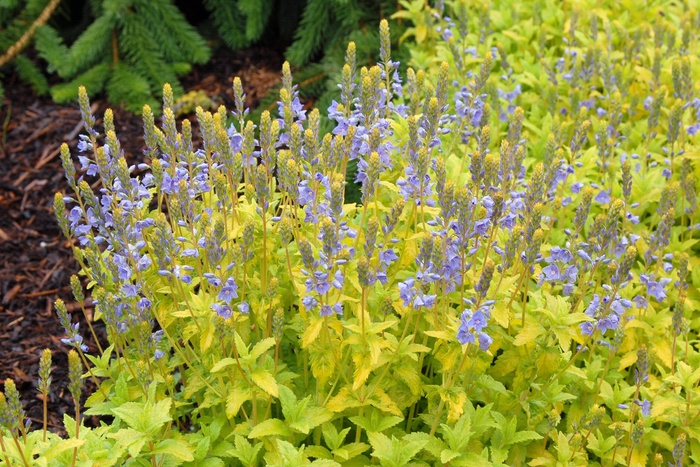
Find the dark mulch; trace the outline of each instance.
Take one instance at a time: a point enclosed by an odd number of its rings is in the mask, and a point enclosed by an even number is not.
[[[0,112],[0,122],[4,122],[0,150],[0,385],[8,378],[14,379],[22,395],[23,405],[35,429],[41,426],[43,414],[42,400],[36,389],[39,357],[44,348],[53,350],[53,382],[49,405],[49,426],[53,431],[62,432],[63,413],[74,414],[73,404],[67,389],[67,346],[61,343],[63,332],[52,308],[56,298],[64,299],[75,320],[81,319],[81,330],[92,352],[96,352],[96,345],[90,337],[81,308],[71,294],[69,283],[70,275],[78,273],[79,267],[73,258],[70,242],[63,237],[55,221],[52,207],[54,194],[58,192],[66,193],[67,188],[59,156],[60,146],[65,140],[74,152],[78,136],[83,130],[77,105],[58,106],[48,98],[34,96],[28,88],[11,75],[5,83],[6,97]],[[220,50],[209,64],[196,68],[182,80],[186,91],[202,90],[217,102],[233,108],[231,85],[234,76],[241,76],[248,98],[247,105],[254,107],[270,88],[279,83],[282,60],[278,52],[260,48],[236,52]],[[143,138],[140,118],[115,107],[114,111],[117,133],[130,164],[143,160]],[[104,100],[93,99],[92,108],[100,123],[107,104]],[[92,308],[88,298],[85,311],[91,318]],[[104,338],[101,323],[96,323],[97,332]],[[86,382],[85,393],[91,390],[90,382]]]

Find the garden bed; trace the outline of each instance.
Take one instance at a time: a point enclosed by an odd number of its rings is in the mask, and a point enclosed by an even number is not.
[[[7,378],[14,379],[22,395],[23,405],[33,424],[40,427],[42,416],[42,395],[35,390],[41,351],[47,347],[53,351],[52,391],[50,395],[49,428],[58,432],[63,430],[62,417],[73,410],[71,397],[67,390],[67,353],[69,348],[59,340],[65,336],[52,305],[58,297],[66,302],[68,310],[80,315],[80,307],[72,295],[69,282],[70,276],[78,273],[79,267],[72,254],[70,242],[64,237],[55,221],[52,205],[54,193],[65,192],[67,187],[59,156],[60,144],[66,141],[73,150],[84,130],[78,105],[63,106],[54,104],[49,97],[38,97],[14,76],[7,81],[5,102],[0,111],[0,121],[4,122],[3,143],[0,153],[0,357],[0,385]],[[182,81],[187,92],[201,90],[216,102],[231,108],[233,104],[231,86],[233,76],[241,76],[248,97],[247,106],[254,108],[270,88],[280,82],[281,54],[271,49],[255,48],[237,52],[220,49],[208,65],[195,67]],[[117,131],[128,161],[135,164],[143,159],[143,132],[140,116],[114,108]],[[94,99],[92,108],[99,121],[108,105],[103,99]],[[97,349],[90,336],[85,335],[91,351]],[[98,335],[103,336],[102,322],[95,324]],[[93,312],[89,297],[86,311]],[[86,391],[94,389],[86,379]]]

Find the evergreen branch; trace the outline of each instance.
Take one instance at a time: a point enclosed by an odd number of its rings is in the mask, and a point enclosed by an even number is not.
[[[236,2],[229,0],[204,0],[204,4],[206,8],[211,14],[211,18],[216,28],[219,35],[226,45],[235,50],[248,46],[250,42],[240,28],[240,25],[246,21],[245,17],[238,8]]]
[[[162,46],[158,47],[163,53],[164,58],[168,61],[186,61],[194,63],[206,63],[212,55],[210,49],[202,37],[191,24],[186,21],[182,14],[170,0],[153,1],[144,2],[139,11],[143,10],[142,18],[158,31],[159,42]],[[159,41],[171,36],[175,44],[172,48]],[[172,52],[180,56],[171,58],[167,55]],[[154,24],[154,19],[161,24]],[[150,10],[150,15],[145,13]]]
[[[139,74],[132,71],[129,66],[123,63],[119,63],[112,68],[112,73],[106,86],[106,91],[110,102],[122,105],[130,112],[136,113],[142,108],[143,104],[148,104],[154,109],[158,109],[158,102],[151,96],[151,87],[148,79]]]
[[[100,63],[79,75],[69,82],[56,85],[51,88],[51,94],[54,101],[58,103],[66,103],[75,101],[78,97],[78,88],[83,85],[92,95],[101,92],[104,88],[106,82],[109,77],[111,70],[108,63]]]
[[[15,68],[21,80],[29,84],[38,95],[45,95],[49,90],[49,85],[47,79],[33,61],[23,55],[20,55],[16,57],[14,62]]]
[[[183,92],[172,67],[167,64],[163,59],[154,40],[142,23],[133,13],[125,18],[124,27],[120,36],[120,42],[129,64],[134,67],[137,72],[148,79],[152,90],[159,91],[166,82],[170,83],[174,92],[177,96]]]
[[[35,18],[40,15],[49,2],[48,0],[26,0],[24,3],[24,8],[23,13],[28,17]],[[21,2],[17,2],[18,4]]]
[[[239,10],[243,12],[247,16],[245,34],[246,39],[251,42],[255,41],[261,37],[263,33],[272,9],[272,1],[246,0],[239,0],[238,5]]]
[[[287,59],[292,65],[299,66],[306,64],[319,49],[323,43],[326,33],[329,28],[328,24],[331,20],[330,11],[326,0],[309,0],[303,12],[302,18],[295,34],[295,40],[291,46],[287,49],[286,54]]]
[[[110,14],[105,14],[94,21],[78,38],[70,47],[68,57],[63,57],[64,65],[64,76],[71,77],[83,71],[91,65],[105,56],[111,44],[111,34],[115,26],[114,16]]]
[[[10,61],[26,47],[31,39],[34,35],[37,28],[45,24],[48,20],[60,2],[60,0],[51,0],[41,13],[17,42],[6,51],[0,58],[0,68]]]
[[[67,76],[65,58],[69,56],[69,49],[63,44],[63,40],[53,28],[45,24],[36,30],[35,45],[40,57],[47,61],[48,65],[47,69],[49,73],[56,72],[61,77]]]
[[[5,24],[9,18],[14,18],[15,14],[14,10],[19,6],[19,0],[3,0],[0,4],[0,24]]]

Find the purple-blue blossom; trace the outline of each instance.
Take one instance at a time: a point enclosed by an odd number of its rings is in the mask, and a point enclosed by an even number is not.
[[[640,274],[640,281],[646,285],[647,290],[647,294],[655,298],[659,302],[664,301],[667,296],[665,289],[666,285],[670,283],[672,279],[670,278],[661,278],[659,281],[655,280],[654,274]]]
[[[490,309],[494,302],[490,301],[480,306],[475,312],[468,308],[463,311],[460,317],[460,325],[456,337],[459,342],[463,345],[471,343],[475,343],[478,337],[480,349],[484,351],[488,350],[493,340],[487,333],[483,332],[487,325],[490,317]],[[467,302],[471,303],[468,299]]]
[[[229,277],[225,282],[218,294],[217,299],[220,301],[226,302],[229,306],[232,300],[238,297],[237,291],[238,287],[233,277]]]
[[[232,310],[229,305],[225,304],[222,304],[216,303],[212,305],[212,309],[222,318],[227,319],[231,317],[232,315]]]

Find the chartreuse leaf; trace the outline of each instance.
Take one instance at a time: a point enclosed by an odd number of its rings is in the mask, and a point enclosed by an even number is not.
[[[276,418],[272,418],[262,421],[253,427],[248,435],[249,438],[253,439],[268,436],[274,436],[287,437],[291,435],[292,433],[291,429],[281,420]]]
[[[343,446],[343,447],[333,450],[333,455],[342,460],[347,461],[356,457],[360,455],[370,448],[368,444],[359,442],[361,443],[351,443]]]
[[[368,432],[367,435],[373,449],[372,456],[378,458],[382,466],[391,467],[401,467],[407,465],[428,443],[428,439],[417,439],[408,435],[401,439],[397,439],[393,434],[391,438],[381,433],[375,432]]]
[[[236,360],[235,359],[230,357],[225,357],[227,358],[223,358],[215,363],[210,370],[211,373],[216,373],[221,371],[228,367],[236,364]]]
[[[315,378],[318,379],[320,384],[324,384],[326,382],[335,374],[336,368],[335,360],[333,354],[333,349],[328,346],[314,345],[309,348],[309,356],[312,372]],[[344,372],[344,369],[339,370]]]
[[[448,422],[452,422],[458,419],[462,415],[467,398],[466,394],[462,388],[458,387],[453,387],[448,390],[442,387],[438,387],[438,393],[441,399],[445,403],[448,410]]]
[[[308,466],[319,467],[340,467],[340,464],[330,459],[320,459],[310,462],[304,446],[298,448],[286,441],[278,439],[276,452],[269,452],[265,457],[266,465],[284,467],[304,467]]]
[[[308,458],[304,454],[304,447],[297,449],[290,443],[284,440],[276,439],[277,448],[277,452],[266,455],[267,466],[281,466],[298,467],[305,466],[309,464]]]
[[[402,421],[404,417],[394,416],[389,416],[383,415],[378,409],[368,409],[365,413],[369,412],[370,415],[349,417],[349,420],[368,432],[382,432],[396,425]]]
[[[229,454],[235,457],[246,467],[252,466],[257,464],[257,460],[259,453],[263,446],[263,443],[257,443],[253,445],[243,436],[236,434],[234,444],[235,444],[235,448],[227,450]]]
[[[58,455],[68,450],[72,450],[81,446],[86,442],[85,439],[81,439],[69,438],[71,439],[62,440],[59,442],[52,445],[45,451],[42,454],[48,462],[55,460]]]
[[[105,348],[103,353],[99,356],[95,356],[87,354],[84,356],[94,365],[91,369],[92,374],[98,377],[105,377],[109,375],[109,365],[111,356],[114,349],[114,344],[111,344],[109,347]]]
[[[347,387],[343,387],[336,395],[330,399],[326,405],[326,408],[333,412],[342,412],[347,409],[351,409],[356,407],[360,407],[368,404],[368,401],[360,402],[355,393]]]
[[[238,352],[240,358],[243,359],[249,356],[248,347],[244,341],[236,331],[234,334],[234,342],[236,347],[236,351]]]
[[[521,346],[533,342],[541,335],[545,333],[545,328],[539,323],[533,320],[529,320],[531,321],[526,321],[525,327],[520,330],[517,335],[512,345]]]
[[[226,463],[218,457],[211,457],[197,463],[197,467],[225,467]]]
[[[574,313],[570,313],[570,305],[563,296],[552,296],[548,291],[543,291],[546,303],[546,307],[539,310],[543,315],[549,324],[548,328],[550,332],[554,333],[559,343],[561,350],[568,351],[573,340],[577,338],[577,329],[580,322],[592,320],[582,312]]]
[[[302,336],[301,344],[302,348],[306,348],[312,343],[316,340],[322,328],[324,320],[321,316],[313,316],[310,320],[310,324],[305,330]]]
[[[679,361],[677,365],[677,370],[675,374],[667,378],[666,381],[682,386],[685,391],[690,392],[697,384],[700,379],[700,366],[694,369],[689,365],[682,361]]]
[[[312,445],[305,448],[305,454],[310,457],[318,459],[334,459],[332,454],[325,446]]]
[[[274,338],[270,337],[258,342],[253,348],[250,352],[249,358],[256,359],[258,358],[272,347],[274,347],[276,342]]]
[[[184,461],[193,461],[194,459],[193,453],[194,449],[185,441],[173,439],[164,439],[158,443],[152,453],[157,454],[168,454]]]
[[[290,428],[305,434],[307,434],[315,427],[329,420],[333,417],[332,413],[326,409],[321,407],[309,407],[301,420],[290,424]]]
[[[200,338],[200,350],[203,354],[210,348],[214,340],[215,333],[216,331],[216,327],[213,322],[208,322],[202,330]]]
[[[108,433],[107,436],[116,440],[117,442],[116,448],[128,451],[130,456],[137,457],[141,451],[146,442],[152,438],[141,432],[130,428],[124,428],[115,433]]]
[[[169,414],[170,408],[172,403],[172,399],[167,398],[155,403],[150,400],[144,403],[130,402],[123,404],[119,407],[112,409],[112,413],[123,420],[131,428],[142,433],[149,435],[153,435],[167,422],[172,420]]]
[[[604,458],[606,453],[610,452],[614,448],[617,441],[615,436],[611,435],[606,438],[601,432],[600,429],[596,430],[595,436],[589,436],[586,448],[601,458]]]
[[[250,373],[251,380],[259,387],[268,394],[274,397],[278,397],[279,393],[279,387],[273,375],[268,371],[262,368],[257,368]]]
[[[441,430],[443,434],[443,438],[449,447],[448,451],[457,453],[464,452],[474,433],[471,429],[471,417],[470,413],[464,413],[457,421],[453,428],[446,424],[441,424]],[[455,457],[452,457],[448,460],[442,462],[448,462]]]
[[[279,397],[285,419],[291,429],[307,435],[311,429],[331,419],[333,415],[328,409],[311,405],[311,396],[308,396],[300,401],[297,400],[296,396],[292,390],[285,386],[279,386],[280,393]]]
[[[567,435],[563,432],[559,432],[557,438],[556,444],[557,448],[557,456],[559,461],[562,462],[568,463],[571,457],[571,449]]]
[[[339,448],[343,445],[345,439],[350,430],[349,427],[342,430],[338,432],[334,424],[330,422],[325,422],[327,423],[323,423],[321,428],[323,437],[326,444],[331,450],[335,450]]]
[[[341,464],[333,460],[329,459],[317,459],[309,464],[310,466],[315,467],[341,467]]]
[[[237,415],[243,403],[253,398],[253,388],[252,388],[242,380],[237,380],[234,382],[233,389],[228,393],[226,404],[226,415],[230,420]]]
[[[534,431],[517,431],[517,420],[515,416],[507,418],[499,412],[493,412],[492,415],[498,425],[492,439],[494,447],[506,447],[515,444],[527,441],[540,439],[543,437]]]
[[[357,391],[367,380],[373,368],[372,363],[372,358],[370,353],[363,346],[356,351],[354,351],[352,357],[355,369],[353,375],[353,383],[352,390]]]

